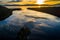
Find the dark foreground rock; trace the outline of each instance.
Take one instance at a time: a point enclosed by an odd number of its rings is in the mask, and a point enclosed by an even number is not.
[[[5,7],[1,6],[0,7],[0,21],[4,20],[5,19],[11,15],[12,15],[12,11],[9,9]]]
[[[12,11],[17,10],[22,10],[20,8],[18,9],[19,8],[13,9],[9,9],[5,7],[0,5],[0,21],[1,21],[7,18],[12,15]]]
[[[28,8],[28,9],[37,11],[46,13],[54,15],[58,17],[60,17],[60,7],[43,7],[41,8]]]

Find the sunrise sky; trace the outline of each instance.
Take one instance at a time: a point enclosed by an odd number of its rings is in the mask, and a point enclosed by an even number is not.
[[[24,3],[28,1],[30,1],[34,3],[34,2],[38,4],[42,4],[45,3],[45,4],[50,4],[53,5],[54,4],[60,3],[60,0],[24,0],[25,2]],[[5,3],[6,1],[12,1],[12,0],[0,0],[0,1],[4,1]],[[16,1],[16,0],[15,0]],[[20,1],[21,1],[21,0]],[[23,0],[22,0],[23,1]],[[36,1],[36,2],[35,1]]]
[[[60,3],[60,0],[46,0],[46,2],[44,3],[49,4],[55,4]]]

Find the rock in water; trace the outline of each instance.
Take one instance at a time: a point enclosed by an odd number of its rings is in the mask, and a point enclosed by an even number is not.
[[[0,5],[0,21],[1,21],[7,18],[11,15],[12,15],[12,11],[9,9],[5,7]]]
[[[60,11],[59,13],[60,7],[42,7],[40,8],[28,8],[28,9],[37,11],[42,12],[53,15],[59,17],[60,17]]]

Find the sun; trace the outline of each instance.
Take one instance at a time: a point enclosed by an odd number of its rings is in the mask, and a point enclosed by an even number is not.
[[[36,4],[44,4],[45,0],[37,0]]]

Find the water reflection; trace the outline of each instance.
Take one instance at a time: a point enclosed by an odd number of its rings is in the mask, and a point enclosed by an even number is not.
[[[27,10],[27,11],[25,11],[24,14],[23,11],[21,11],[19,10],[19,11],[14,11],[12,15],[6,19],[2,21],[0,21],[0,31],[1,33],[0,34],[1,36],[0,36],[1,39],[5,38],[4,39],[7,39],[7,40],[16,40],[17,34],[19,31],[22,28],[24,27],[24,23],[30,30],[31,31],[30,37],[29,37],[29,40],[52,40],[55,39],[56,40],[60,39],[59,37],[60,37],[60,22],[57,22],[57,21],[60,21],[60,18],[57,17],[49,14],[43,13],[43,12],[37,12],[37,11]],[[48,15],[48,17],[46,15]],[[30,20],[31,22],[29,22]],[[58,20],[56,21],[56,20]],[[27,16],[26,15],[27,15]],[[42,18],[41,18],[42,17]]]

